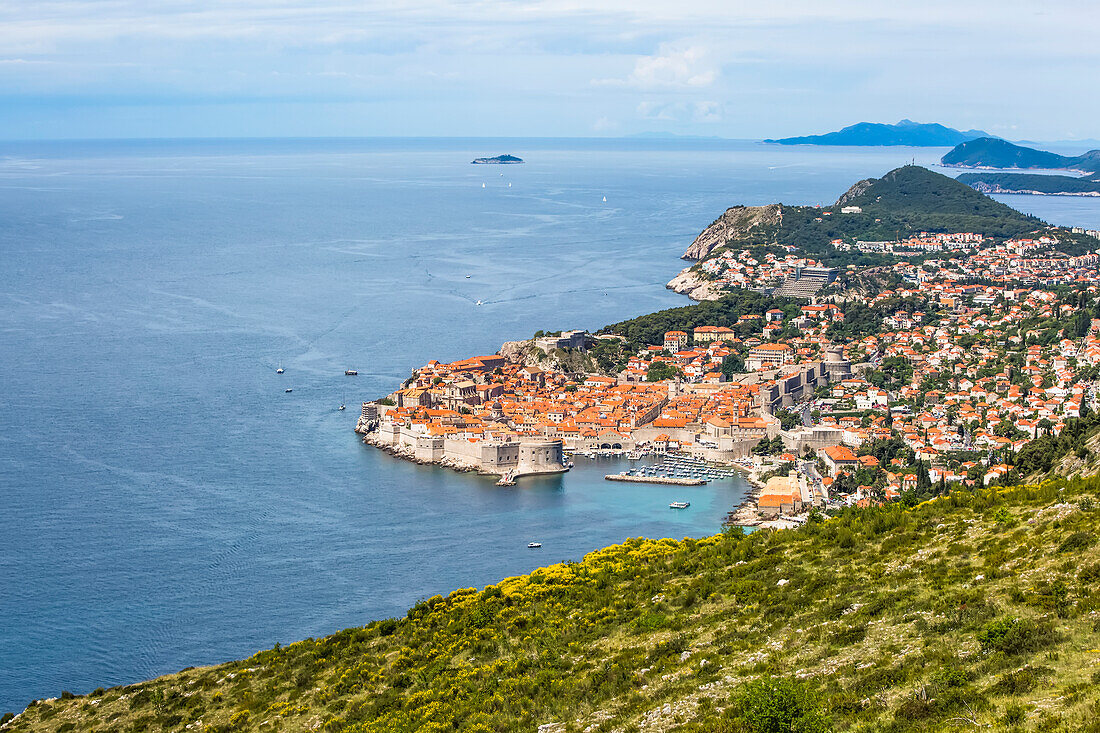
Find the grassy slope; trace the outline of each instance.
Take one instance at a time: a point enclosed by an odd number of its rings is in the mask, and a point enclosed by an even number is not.
[[[188,670],[144,683],[33,705],[3,731],[181,730],[334,731],[533,730],[554,721],[561,730],[740,730],[730,700],[747,681],[772,675],[790,678],[818,699],[838,730],[1066,729],[1100,729],[1100,546],[1100,480],[1090,479],[956,495],[907,510],[897,506],[859,511],[802,529],[682,542],[634,540],[590,554],[583,562],[553,566],[478,591],[467,589],[420,603],[406,617],[262,652],[245,661]]]

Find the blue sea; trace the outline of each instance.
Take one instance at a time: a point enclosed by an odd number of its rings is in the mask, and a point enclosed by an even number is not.
[[[782,148],[737,141],[509,140],[241,140],[0,143],[0,711],[22,709],[31,699],[127,683],[403,613],[416,600],[461,587],[477,587],[633,537],[703,536],[714,533],[747,489],[739,479],[686,489],[605,482],[619,461],[581,461],[572,473],[498,489],[489,479],[406,463],[362,445],[352,431],[360,402],[392,391],[416,365],[494,352],[503,341],[527,337],[538,329],[588,328],[688,302],[662,286],[684,265],[678,258],[696,234],[731,204],[831,203],[857,179],[881,174],[912,159],[931,165],[944,149]],[[1009,195],[1001,200],[1053,222],[1100,227],[1100,200]],[[502,153],[520,155],[524,166],[472,166],[471,158]],[[690,500],[686,511],[670,511],[669,500]]]

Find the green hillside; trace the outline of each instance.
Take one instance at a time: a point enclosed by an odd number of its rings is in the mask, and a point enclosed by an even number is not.
[[[185,671],[149,682],[34,703],[3,731],[542,731],[827,731],[1100,730],[1100,481],[1089,479],[957,494],[910,508],[900,504],[856,510],[794,530],[720,535],[701,540],[633,540],[590,554],[582,562],[555,565],[478,590],[466,589],[420,602],[402,617],[266,651],[242,661]]]
[[[867,179],[856,184],[838,200],[837,206],[861,206],[864,214],[888,220],[908,230],[945,231],[970,231],[1003,236],[1012,236],[1029,232],[1041,225],[1040,221],[992,199],[953,179],[919,166],[909,165],[889,172],[879,179]]]
[[[1091,172],[1100,172],[1100,151],[1094,150],[1079,156],[1066,156],[1050,152],[1013,144],[997,138],[983,137],[978,139],[962,142],[942,157],[943,165],[967,167],[979,167],[1003,169],[1074,169]]]
[[[748,249],[758,255],[768,251],[780,253],[777,247],[792,246],[803,254],[812,256],[831,266],[872,266],[892,261],[885,255],[838,251],[831,246],[831,241],[892,241],[923,232],[976,232],[991,237],[1009,238],[1051,228],[1040,220],[1017,211],[951,178],[919,166],[907,165],[889,172],[881,178],[862,180],[853,185],[832,207],[825,209],[809,206],[781,206],[780,224],[758,224],[738,233],[710,252],[708,256],[719,254],[723,248],[737,250]],[[860,213],[841,213],[840,208],[859,205]]]
[[[1100,174],[1078,177],[1054,175],[989,172],[965,173],[956,179],[982,193],[1029,193],[1033,192],[1045,194],[1100,194]]]

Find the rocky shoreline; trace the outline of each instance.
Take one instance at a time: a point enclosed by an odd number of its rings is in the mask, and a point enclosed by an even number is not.
[[[499,474],[485,472],[476,467],[465,464],[445,458],[438,461],[427,461],[416,457],[413,451],[403,447],[382,442],[373,437],[371,433],[361,433],[363,443],[383,451],[397,458],[419,465],[432,465],[450,469],[462,473],[476,473],[483,476],[499,476]]]
[[[693,270],[689,267],[682,270],[679,274],[666,284],[666,288],[700,302],[705,301],[714,301],[719,299],[724,295],[723,286],[716,282],[703,279],[698,272]]]

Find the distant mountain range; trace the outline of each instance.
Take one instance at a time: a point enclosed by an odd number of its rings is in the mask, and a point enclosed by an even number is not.
[[[1092,150],[1079,156],[1067,156],[1014,144],[995,138],[981,138],[961,143],[942,157],[942,165],[953,167],[994,169],[1001,170],[1051,169],[1084,172],[1081,177],[1054,175],[995,172],[966,173],[959,176],[958,180],[984,193],[1013,193],[1100,196],[1100,150]]]
[[[919,123],[904,119],[894,125],[879,123],[862,122],[846,127],[839,131],[818,135],[765,140],[763,142],[786,145],[888,146],[938,147],[955,145],[977,138],[989,138],[989,134],[979,130],[960,131],[937,123]]]

